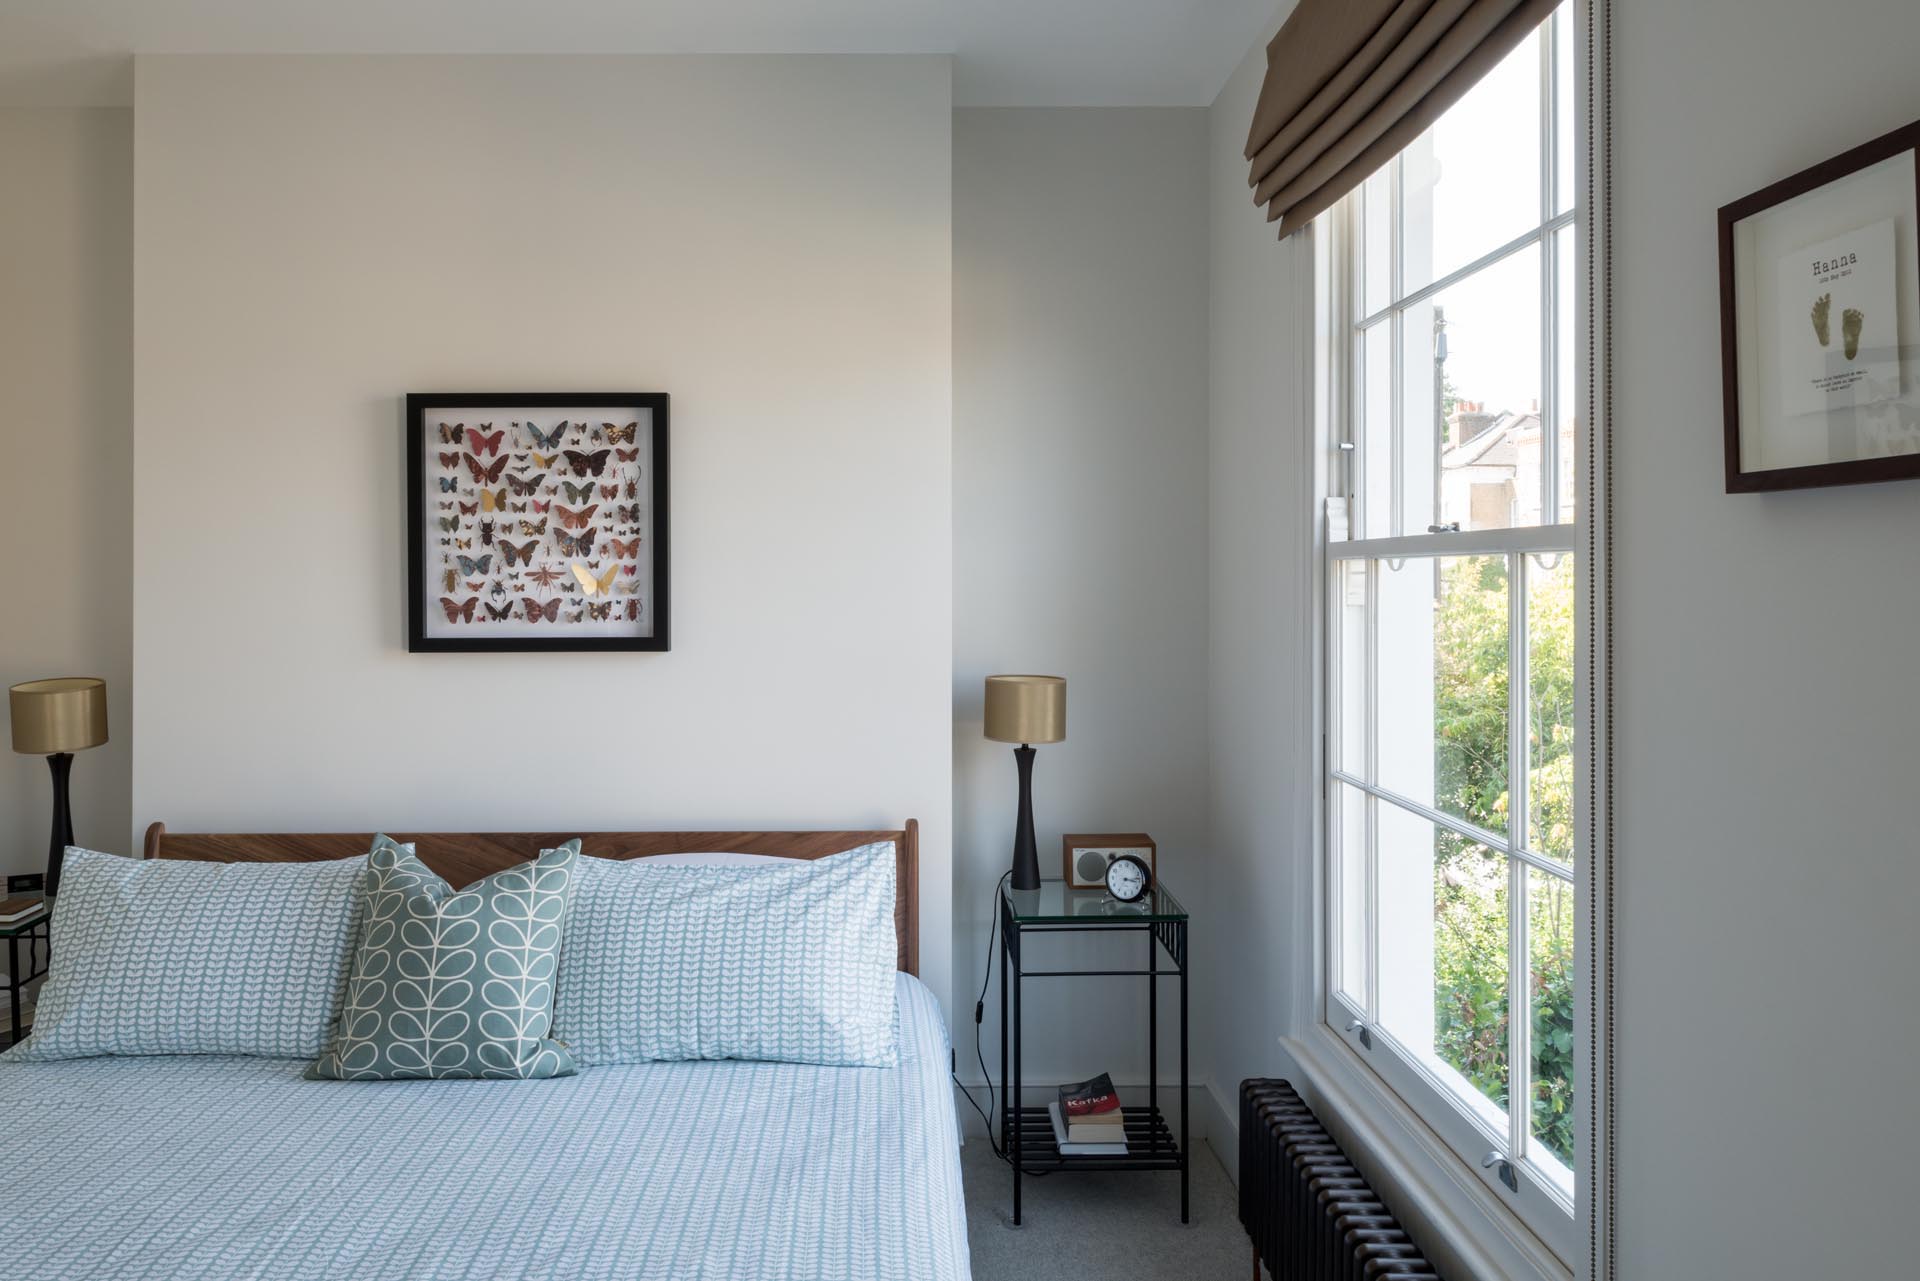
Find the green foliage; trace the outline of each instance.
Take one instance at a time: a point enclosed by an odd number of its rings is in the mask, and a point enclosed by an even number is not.
[[[1457,559],[1443,567],[1435,623],[1436,807],[1496,833],[1505,833],[1511,806],[1509,751],[1508,576],[1502,556]],[[1509,877],[1504,858],[1451,832],[1435,832],[1435,1049],[1503,1110],[1508,1102],[1507,1044],[1510,992],[1508,968]],[[1528,609],[1529,673],[1528,761],[1521,762],[1529,790],[1529,847],[1566,862],[1573,855],[1573,566],[1565,559],[1550,572],[1535,561]],[[1572,953],[1573,887],[1555,877],[1533,872],[1528,879],[1529,970],[1525,992],[1534,1043],[1530,1107],[1533,1134],[1566,1162],[1573,1159]]]

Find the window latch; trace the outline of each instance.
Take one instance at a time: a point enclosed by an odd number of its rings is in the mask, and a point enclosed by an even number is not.
[[[1346,1026],[1346,1031],[1350,1033],[1357,1033],[1357,1037],[1364,1048],[1371,1050],[1372,1044],[1370,1032],[1363,1020],[1355,1019]]]
[[[1512,1163],[1497,1151],[1489,1151],[1480,1163],[1483,1169],[1494,1168],[1500,1181],[1510,1191],[1517,1192],[1517,1177]]]
[[[1443,524],[1431,524],[1427,526],[1427,533],[1461,533],[1459,521],[1454,521]]]

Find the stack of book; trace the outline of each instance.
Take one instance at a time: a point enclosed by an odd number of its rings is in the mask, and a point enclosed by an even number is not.
[[[38,916],[44,910],[45,900],[37,895],[23,895],[0,899],[0,925],[12,924]]]
[[[1059,1100],[1048,1104],[1048,1110],[1058,1150],[1062,1155],[1115,1156],[1127,1154],[1123,1114],[1120,1101],[1108,1074],[1104,1073],[1087,1081],[1061,1087]]]

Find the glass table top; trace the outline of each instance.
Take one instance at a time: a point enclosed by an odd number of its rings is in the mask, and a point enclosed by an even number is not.
[[[1016,924],[1093,924],[1103,920],[1120,921],[1187,921],[1187,912],[1158,881],[1140,900],[1129,903],[1116,900],[1103,889],[1082,890],[1069,888],[1065,881],[1043,880],[1039,889],[1026,891],[1003,889],[1003,894],[1011,905]]]
[[[50,918],[50,911],[43,908],[30,917],[6,923],[0,923],[0,938],[23,934],[40,927],[44,927]]]

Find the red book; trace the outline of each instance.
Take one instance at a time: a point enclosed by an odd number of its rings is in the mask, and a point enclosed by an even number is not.
[[[1103,1073],[1087,1081],[1060,1087],[1060,1107],[1064,1117],[1072,1119],[1119,1111],[1121,1103],[1108,1074]]]

